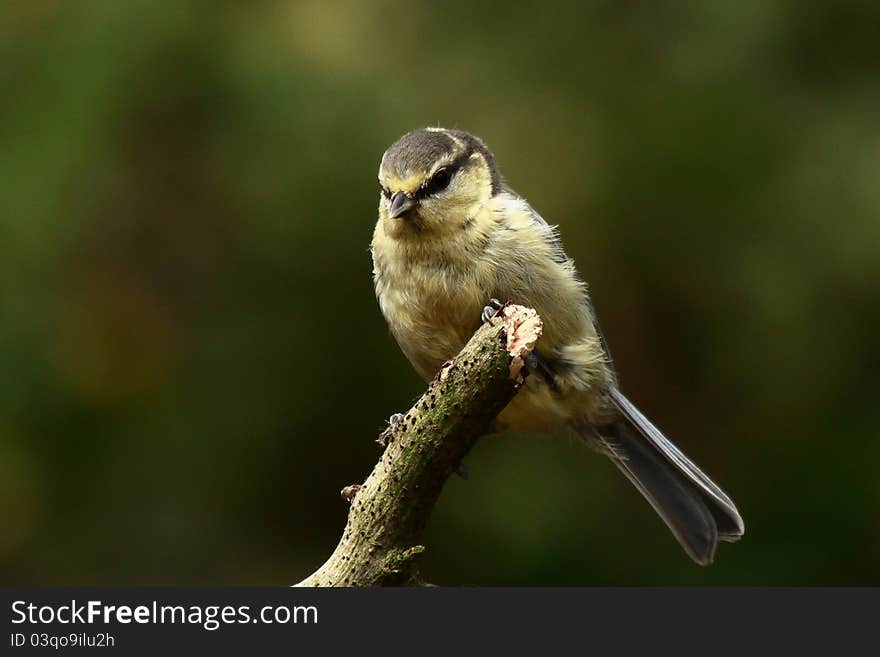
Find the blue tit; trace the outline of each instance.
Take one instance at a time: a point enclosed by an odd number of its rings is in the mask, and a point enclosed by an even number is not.
[[[687,553],[699,565],[712,562],[719,540],[735,541],[743,535],[744,524],[732,500],[622,394],[585,285],[565,253],[556,230],[503,181],[492,153],[480,139],[464,131],[429,128],[412,131],[393,143],[383,155],[378,174],[380,189],[379,214],[371,245],[375,289],[379,305],[395,339],[415,370],[426,380],[433,378],[443,363],[455,356],[480,325],[482,310],[490,298],[531,307],[538,311],[545,327],[536,347],[536,371],[497,419],[497,429],[549,431],[568,426],[612,460],[655,509]]]

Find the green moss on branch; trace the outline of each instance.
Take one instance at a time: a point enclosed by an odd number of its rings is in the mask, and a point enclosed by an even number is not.
[[[384,453],[364,483],[354,495],[344,533],[332,555],[318,570],[297,585],[302,586],[375,586],[416,584],[420,582],[417,566],[418,558],[425,549],[420,543],[423,531],[444,484],[480,436],[488,433],[493,420],[515,395],[524,380],[523,360],[541,333],[541,323],[534,311],[520,306],[507,306],[493,320],[480,328],[453,361],[444,366],[422,396],[387,435]]]

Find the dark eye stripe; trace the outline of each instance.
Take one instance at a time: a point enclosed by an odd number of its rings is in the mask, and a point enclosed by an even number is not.
[[[468,151],[448,165],[444,166],[437,170],[433,176],[425,182],[415,195],[418,200],[432,195],[446,189],[459,170],[465,166],[473,152]],[[436,176],[442,171],[444,175],[439,180]]]
[[[425,185],[426,193],[429,195],[435,194],[446,189],[449,185],[455,172],[448,167],[442,167],[436,171],[426,186]]]

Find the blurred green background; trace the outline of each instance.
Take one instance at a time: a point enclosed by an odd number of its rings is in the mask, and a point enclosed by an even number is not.
[[[565,245],[589,283],[627,394],[734,496],[747,523],[744,541],[722,547],[712,568],[693,567],[646,503],[611,465],[566,436],[506,436],[483,439],[467,461],[472,479],[450,481],[429,526],[424,572],[431,582],[454,584],[880,584],[880,40],[880,4],[868,0],[818,3],[777,0],[660,3],[550,2],[477,6],[474,2],[229,2],[32,0],[4,4],[0,19],[0,578],[3,584],[290,584],[313,570],[334,548],[348,512],[337,491],[367,475],[379,454],[373,441],[390,413],[405,409],[423,388],[388,333],[373,296],[368,248],[377,208],[376,170],[384,148],[409,128],[435,124],[472,130],[490,144],[510,184],[561,230]]]

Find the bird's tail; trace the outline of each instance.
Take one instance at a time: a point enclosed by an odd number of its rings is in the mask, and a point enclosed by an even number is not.
[[[701,566],[712,562],[718,541],[736,541],[744,534],[744,524],[734,504],[726,494],[654,426],[622,393],[615,389],[610,393],[620,415],[620,421],[597,432],[586,428],[582,433],[600,442],[603,449],[655,509],[690,557]]]

